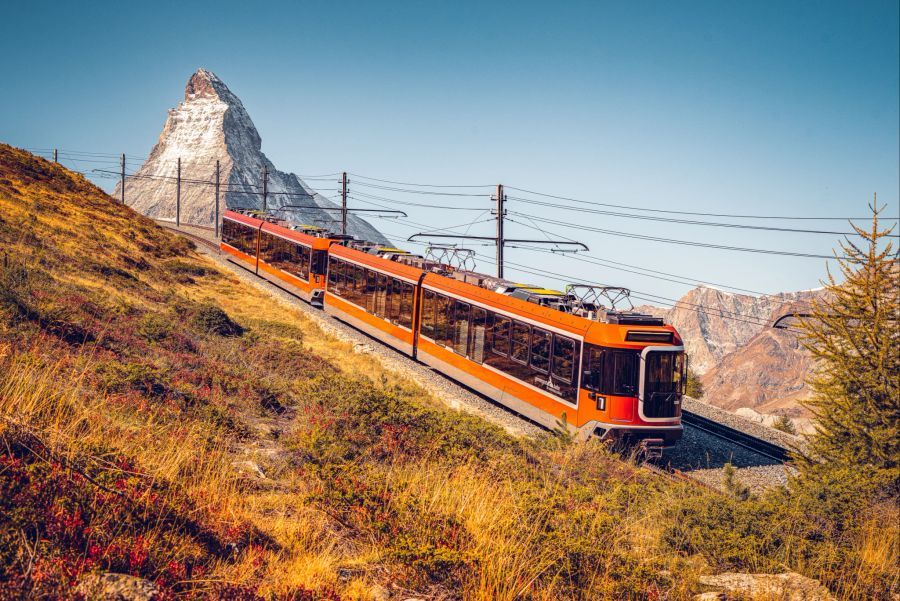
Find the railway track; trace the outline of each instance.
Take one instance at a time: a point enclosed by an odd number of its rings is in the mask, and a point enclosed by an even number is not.
[[[682,423],[708,434],[727,441],[733,444],[780,463],[784,463],[788,461],[790,454],[790,450],[783,447],[694,413],[682,411]]]
[[[176,227],[175,225],[165,221],[155,220],[158,225],[185,237],[190,239],[195,242],[199,243],[212,250],[219,251],[219,246],[216,242],[198,234],[192,233]],[[211,235],[214,229],[200,226],[190,226],[203,230],[208,229]]]

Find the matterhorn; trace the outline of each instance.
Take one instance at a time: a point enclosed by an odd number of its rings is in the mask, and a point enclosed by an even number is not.
[[[278,215],[296,222],[338,230],[339,212],[322,208],[337,208],[337,204],[309,187],[295,174],[279,171],[261,150],[261,138],[239,98],[213,73],[201,68],[188,80],[183,103],[170,110],[158,142],[138,171],[125,179],[125,203],[144,214],[157,219],[174,219],[176,213],[178,166],[181,161],[180,219],[182,223],[212,226],[216,215],[214,179],[217,159],[219,163],[220,198],[219,211],[229,208],[261,209],[263,205],[263,173],[267,171],[265,203],[268,210],[290,205],[304,208],[284,208]],[[360,238],[384,243],[388,240],[368,222],[352,215],[348,219],[347,232]],[[118,185],[114,197],[121,195]]]

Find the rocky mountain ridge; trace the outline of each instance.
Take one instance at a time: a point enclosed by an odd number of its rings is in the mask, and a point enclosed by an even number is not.
[[[797,416],[803,413],[797,402],[810,395],[805,380],[812,367],[811,357],[801,348],[795,332],[770,328],[776,317],[792,312],[801,312],[823,294],[822,290],[809,290],[760,296],[733,293],[701,285],[688,292],[670,308],[640,306],[638,310],[663,317],[678,330],[684,340],[691,368],[700,378],[705,390],[704,400],[731,411],[744,407],[750,407],[762,412],[777,412]]]
[[[338,212],[322,209],[339,207],[336,203],[315,191],[295,174],[279,171],[261,150],[262,140],[240,99],[213,73],[201,68],[192,75],[185,88],[184,102],[170,110],[158,141],[148,158],[132,176],[126,179],[125,190],[126,204],[153,218],[175,218],[178,159],[181,159],[181,222],[202,225],[212,225],[215,212],[215,192],[210,182],[214,179],[216,161],[220,161],[220,209],[238,207],[261,208],[263,204],[263,172],[268,170],[266,204],[270,208],[288,205],[300,205],[310,208],[292,209],[283,213],[299,222],[335,229],[334,219],[339,218]],[[362,238],[385,243],[387,238],[365,220],[349,215],[347,232]],[[121,189],[118,184],[113,196],[118,197]]]

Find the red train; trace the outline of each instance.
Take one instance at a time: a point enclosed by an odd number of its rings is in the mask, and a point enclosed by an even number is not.
[[[682,436],[681,403],[686,378],[684,348],[676,330],[657,318],[631,312],[603,311],[598,307],[575,303],[573,294],[541,290],[440,264],[402,251],[329,234],[315,228],[296,228],[228,210],[223,219],[221,248],[236,261],[358,329],[542,425],[552,428],[561,422],[581,437],[595,435],[640,443],[652,452],[675,443]]]

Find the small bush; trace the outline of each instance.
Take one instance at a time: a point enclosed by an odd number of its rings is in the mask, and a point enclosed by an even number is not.
[[[185,284],[191,284],[195,283],[194,278],[200,278],[208,276],[216,272],[196,263],[180,260],[173,260],[164,264],[164,269],[176,278],[178,282]]]
[[[158,342],[169,336],[171,332],[171,322],[157,313],[150,312],[145,314],[137,326],[137,334],[149,342]]]
[[[778,417],[772,425],[773,428],[791,435],[797,435],[798,433],[796,427],[793,422],[791,418],[785,415],[783,415]]]
[[[206,333],[229,337],[242,335],[244,330],[241,326],[231,319],[227,313],[215,304],[207,303],[200,306],[197,310],[193,318],[194,325],[200,330]]]

